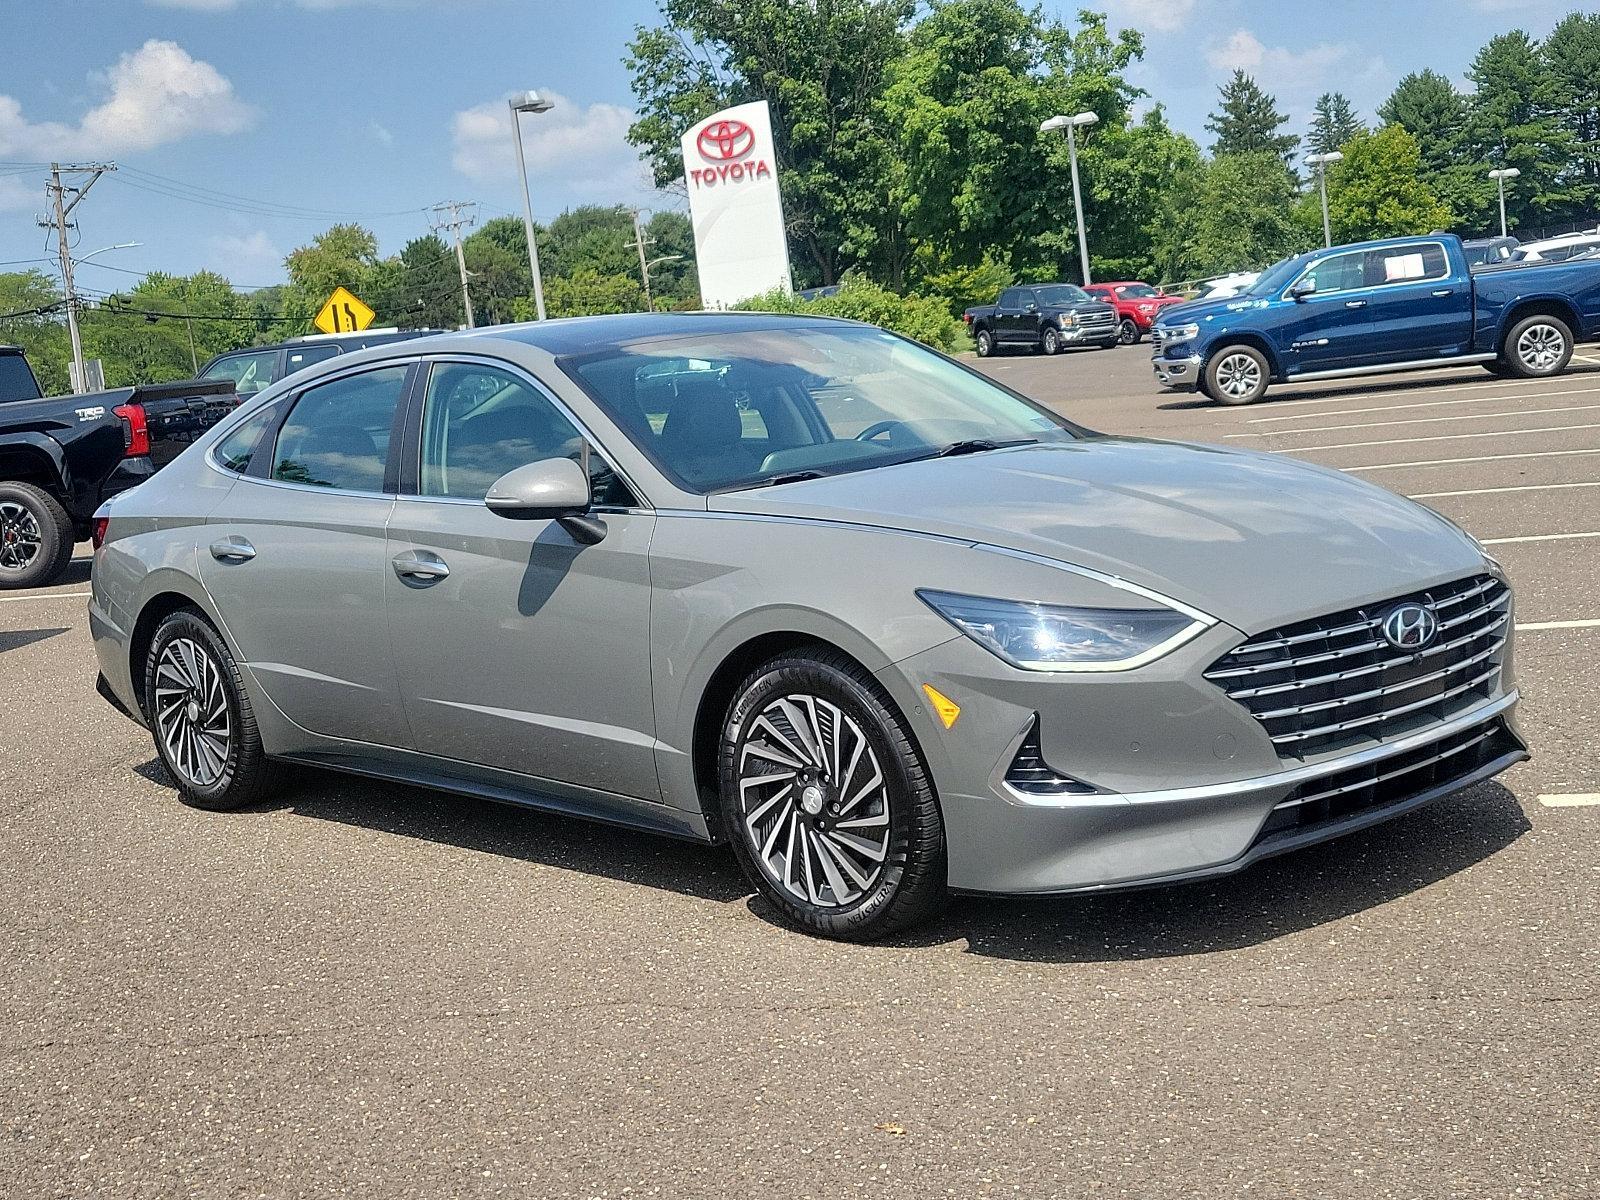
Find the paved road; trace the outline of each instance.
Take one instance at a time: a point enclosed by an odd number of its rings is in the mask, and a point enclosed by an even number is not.
[[[1567,1197],[1598,1190],[1595,903],[1600,880],[1600,807],[1548,806],[1539,798],[1600,792],[1600,752],[1592,735],[1600,627],[1524,629],[1518,650],[1536,761],[1416,815],[1209,886],[1061,902],[965,901],[911,943],[847,948],[769,925],[723,854],[537,814],[311,773],[274,806],[225,816],[178,805],[143,735],[92,696],[82,562],[61,588],[0,600],[0,688],[7,732],[1,757],[0,1191],[9,1196],[1064,1197]],[[1497,545],[1519,586],[1523,624],[1600,621],[1596,538],[1600,525],[1600,361],[1552,384],[1504,383],[1477,372],[1285,390],[1258,407],[1227,411],[1153,391],[1143,348],[987,364],[998,377],[1097,428],[1293,452],[1420,495],[1488,539],[1546,538]]]

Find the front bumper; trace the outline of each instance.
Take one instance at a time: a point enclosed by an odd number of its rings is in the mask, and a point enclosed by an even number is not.
[[[1197,387],[1203,359],[1198,356],[1192,356],[1180,359],[1168,359],[1157,357],[1152,360],[1152,365],[1157,381],[1164,386],[1176,389],[1192,389]]]
[[[949,732],[918,709],[912,718],[937,785],[946,828],[949,887],[962,892],[1039,895],[1105,891],[1190,881],[1234,873],[1257,861],[1378,823],[1489,778],[1529,755],[1514,721],[1518,694],[1507,683],[1481,702],[1401,738],[1300,763],[1284,762],[1250,713],[1189,671],[1239,635],[1221,626],[1161,660],[1124,675],[1041,678],[1008,669],[1001,676],[971,656],[988,654],[963,638],[899,663],[879,676],[897,693],[930,683],[964,708]],[[1095,786],[1093,793],[1029,794],[1006,783],[1006,771],[1037,718],[1045,764]]]

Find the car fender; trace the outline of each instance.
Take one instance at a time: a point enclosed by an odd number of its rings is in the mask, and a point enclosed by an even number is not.
[[[0,453],[7,451],[20,452],[37,459],[42,459],[50,472],[49,485],[64,494],[71,491],[72,473],[61,445],[44,433],[31,430],[25,430],[0,434]]]

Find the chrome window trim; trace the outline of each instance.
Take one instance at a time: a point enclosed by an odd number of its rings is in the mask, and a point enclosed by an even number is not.
[[[654,511],[645,492],[617,462],[616,457],[593,432],[589,425],[575,414],[570,406],[550,388],[525,368],[508,360],[460,352],[449,352],[418,356],[424,370],[419,382],[416,400],[418,406],[417,479],[420,488],[423,445],[421,431],[427,416],[428,389],[433,365],[443,363],[458,363],[500,370],[524,381],[548,401],[573,427],[594,451],[600,454],[614,473],[624,482],[645,511]],[[400,498],[460,502],[481,505],[482,501],[456,497],[425,496],[419,492],[414,496],[407,495]],[[639,511],[635,509],[620,506],[604,506],[611,511]]]
[[[1413,244],[1419,247],[1438,246],[1445,261],[1445,269],[1443,274],[1394,281],[1373,285],[1327,292],[1313,292],[1311,296],[1346,296],[1383,291],[1392,287],[1409,284],[1425,284],[1451,278],[1450,256],[1443,242],[1436,241],[1424,241]],[[1298,283],[1324,263],[1340,256],[1359,253],[1364,254],[1378,252],[1373,250],[1354,250],[1347,248],[1325,254],[1308,264],[1276,297],[1280,301],[1290,299],[1290,292]]]

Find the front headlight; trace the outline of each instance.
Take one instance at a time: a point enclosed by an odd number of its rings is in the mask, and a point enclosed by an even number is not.
[[[1166,325],[1161,327],[1163,341],[1186,341],[1198,337],[1199,327],[1198,323],[1191,322],[1186,324]]]
[[[1011,665],[1028,670],[1060,672],[1121,671],[1145,664],[1186,642],[1208,627],[1204,620],[1164,607],[1120,609],[1065,606],[977,597],[919,589],[917,596],[962,632]]]
[[[1068,313],[1059,314],[1058,322],[1063,328],[1073,326],[1076,322],[1076,314]]]

